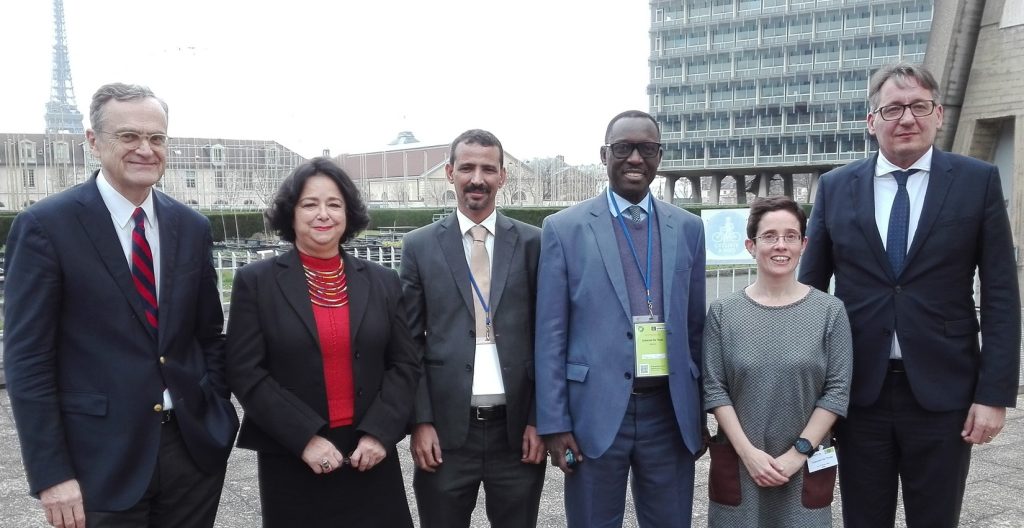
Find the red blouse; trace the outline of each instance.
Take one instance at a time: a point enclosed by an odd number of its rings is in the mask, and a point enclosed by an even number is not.
[[[353,424],[354,398],[349,311],[346,279],[340,255],[325,259],[309,256],[299,252],[300,258],[304,268],[320,343],[329,416],[329,424],[331,428]]]

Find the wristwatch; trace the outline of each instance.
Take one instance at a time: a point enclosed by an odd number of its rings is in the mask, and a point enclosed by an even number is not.
[[[813,452],[814,448],[810,441],[804,438],[800,437],[794,443],[794,447],[797,452],[803,455],[808,456]]]

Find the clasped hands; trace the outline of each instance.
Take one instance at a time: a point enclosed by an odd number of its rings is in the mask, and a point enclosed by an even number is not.
[[[360,439],[356,448],[349,457],[345,457],[330,441],[316,434],[307,444],[303,451],[301,458],[315,474],[326,474],[345,465],[349,465],[361,472],[371,469],[383,460],[387,454],[386,450],[379,440],[370,435],[363,435]]]

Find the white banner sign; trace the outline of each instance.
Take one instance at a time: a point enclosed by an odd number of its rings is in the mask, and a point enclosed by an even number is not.
[[[730,208],[732,209],[702,209],[701,214],[705,229],[706,261],[708,265],[745,264],[754,264],[754,260],[746,250],[744,244],[746,238],[746,224],[749,213],[749,208],[743,209]]]

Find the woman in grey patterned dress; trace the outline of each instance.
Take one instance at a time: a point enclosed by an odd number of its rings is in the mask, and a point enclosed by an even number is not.
[[[843,303],[836,298],[797,282],[795,274],[805,243],[806,215],[798,205],[786,196],[754,200],[748,222],[746,246],[757,262],[757,280],[746,289],[714,302],[708,312],[704,340],[704,408],[715,415],[720,428],[711,446],[712,464],[709,486],[709,527],[831,527],[831,505],[836,473],[835,466],[809,473],[806,460],[820,447],[829,447],[831,424],[846,413],[852,369],[851,331]]]

